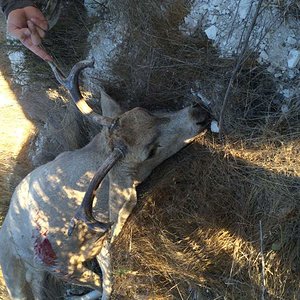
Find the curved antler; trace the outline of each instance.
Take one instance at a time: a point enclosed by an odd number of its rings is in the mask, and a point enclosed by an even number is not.
[[[84,60],[75,64],[71,70],[69,75],[66,77],[56,64],[54,62],[48,61],[48,63],[53,71],[56,78],[61,85],[62,85],[69,91],[72,98],[77,107],[83,115],[86,115],[94,121],[104,126],[109,126],[113,123],[111,118],[102,116],[94,112],[90,106],[86,102],[83,98],[79,88],[79,75],[82,70],[88,67],[93,67],[95,61],[89,60]]]
[[[69,236],[72,235],[74,229],[79,221],[83,222],[87,225],[89,229],[93,231],[98,232],[105,234],[106,231],[111,227],[112,223],[104,223],[100,222],[94,218],[93,213],[93,201],[97,190],[104,178],[110,170],[116,163],[119,159],[125,156],[125,150],[120,148],[115,148],[113,151],[103,163],[99,169],[98,169],[90,183],[85,194],[82,202],[80,206],[77,210],[74,216],[70,222],[68,233]]]

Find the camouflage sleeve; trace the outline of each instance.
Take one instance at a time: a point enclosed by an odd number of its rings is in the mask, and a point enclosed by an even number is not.
[[[22,8],[28,6],[34,6],[34,1],[28,0],[0,0],[0,6],[2,10],[6,17],[7,17],[10,12],[15,9]]]

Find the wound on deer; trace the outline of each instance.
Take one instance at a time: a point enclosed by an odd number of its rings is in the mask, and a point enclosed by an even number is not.
[[[54,265],[57,258],[57,257],[48,238],[44,236],[41,236],[37,237],[34,244],[34,248],[35,256],[45,264],[48,266]]]

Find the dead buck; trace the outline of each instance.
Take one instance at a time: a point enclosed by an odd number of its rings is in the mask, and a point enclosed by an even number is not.
[[[56,67],[52,66],[58,80],[68,88],[79,109],[93,120],[103,125],[103,129],[93,139],[88,145],[81,149],[60,154],[56,159],[35,169],[17,187],[11,200],[10,207],[0,232],[0,261],[8,291],[12,299],[42,299],[43,289],[50,288],[44,285],[45,276],[50,274],[67,282],[90,287],[95,290],[79,299],[109,299],[112,287],[110,260],[110,245],[120,232],[137,201],[136,186],[144,180],[156,166],[186,145],[191,139],[205,128],[209,121],[209,115],[204,108],[197,104],[172,113],[151,113],[139,107],[123,113],[119,105],[102,91],[101,100],[103,116],[94,113],[83,100],[78,87],[78,78],[80,70],[91,65],[92,62],[84,61],[75,65],[66,81]],[[87,268],[84,263],[93,258],[97,259],[102,271],[102,277]],[[73,220],[69,229],[69,220]]]

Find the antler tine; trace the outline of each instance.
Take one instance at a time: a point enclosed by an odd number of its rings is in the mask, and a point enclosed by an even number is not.
[[[79,88],[79,75],[82,70],[88,67],[93,67],[95,61],[91,60],[84,60],[75,64],[71,70],[69,75],[66,77],[60,69],[54,62],[48,61],[48,63],[53,71],[56,78],[61,85],[62,85],[69,91],[72,98],[77,107],[83,115],[87,115],[89,117],[94,121],[104,126],[109,126],[113,123],[111,118],[102,116],[94,112],[90,106],[86,102],[83,98]]]
[[[100,185],[104,178],[110,170],[116,163],[119,159],[125,156],[125,150],[121,148],[115,148],[113,151],[103,163],[99,169],[98,169],[90,183],[80,206],[77,210],[75,215],[70,222],[68,231],[68,235],[71,236],[78,222],[81,221],[87,225],[90,230],[100,233],[105,234],[109,229],[112,225],[112,223],[103,223],[95,219],[93,215],[93,201],[95,197],[96,191]]]

